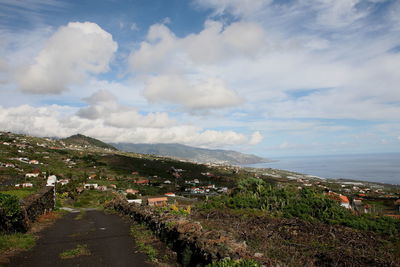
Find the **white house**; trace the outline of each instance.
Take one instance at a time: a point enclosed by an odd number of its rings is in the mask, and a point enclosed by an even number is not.
[[[58,183],[62,184],[60,185],[65,185],[69,183],[69,180],[67,179],[61,179],[63,180],[59,180]]]
[[[46,186],[55,186],[55,185],[57,181],[57,177],[54,175],[52,175],[48,177]]]
[[[98,184],[91,183],[89,184],[84,184],[84,188],[87,189],[97,189],[98,185]]]
[[[127,200],[129,202],[127,203],[132,203],[141,205],[142,203],[142,199],[131,199]]]
[[[39,176],[39,173],[28,173],[24,175],[26,176],[24,177],[31,178],[35,178]]]
[[[31,183],[23,183],[22,186],[24,188],[29,188],[33,187],[33,184]]]

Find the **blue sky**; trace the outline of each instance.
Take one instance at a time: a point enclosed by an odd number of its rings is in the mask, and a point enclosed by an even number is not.
[[[306,155],[400,152],[400,11],[400,1],[394,0],[190,0],[72,1],[50,0],[0,0],[0,129],[40,136],[65,137],[79,132],[109,142],[158,143],[181,143],[200,147],[233,149],[268,157]]]

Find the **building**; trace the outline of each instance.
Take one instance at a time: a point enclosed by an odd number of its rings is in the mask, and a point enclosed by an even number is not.
[[[347,196],[333,192],[330,192],[326,193],[326,195],[328,198],[339,202],[341,206],[347,208],[347,209],[351,209],[350,202]]]
[[[133,182],[136,184],[147,185],[149,184],[149,180],[147,179],[143,180],[139,180]]]
[[[84,184],[84,188],[87,189],[97,189],[98,185],[98,184],[91,183],[89,184]]]
[[[57,181],[57,177],[54,175],[52,175],[48,177],[46,186],[55,186],[55,185]]]
[[[26,176],[24,177],[29,178],[35,178],[39,176],[39,173],[28,173],[24,175]]]
[[[167,201],[168,201],[167,197],[159,197],[155,198],[148,198],[147,201],[147,205],[150,206],[160,207],[161,206],[165,206],[167,205]]]
[[[135,194],[139,193],[139,190],[131,189],[127,189],[124,191],[128,194]]]
[[[25,183],[21,184],[15,184],[15,187],[22,188],[20,187],[25,188],[29,188],[33,187],[33,184],[31,183]]]
[[[107,186],[103,185],[102,186],[98,186],[96,189],[100,191],[107,191],[107,189],[108,191]]]
[[[143,204],[142,203],[142,199],[128,199],[128,201],[127,199],[128,203],[133,203],[139,205]]]
[[[60,185],[65,185],[69,183],[69,179],[61,179],[63,180],[59,180],[58,183],[62,184]]]
[[[174,197],[177,196],[173,193],[165,193],[164,195],[168,197]]]

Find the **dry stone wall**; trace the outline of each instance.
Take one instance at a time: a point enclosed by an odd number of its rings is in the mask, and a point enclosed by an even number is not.
[[[200,223],[169,213],[158,212],[150,207],[133,205],[122,199],[115,199],[109,204],[109,208],[114,209],[121,213],[129,216],[137,222],[146,224],[152,231],[158,235],[160,239],[171,247],[177,253],[179,262],[186,266],[203,266],[209,263],[228,257],[232,259],[248,258],[250,255],[245,244],[236,242],[229,234],[221,231],[211,231],[203,229]]]
[[[21,201],[20,213],[15,215],[11,219],[4,211],[3,213],[0,207],[0,228],[1,232],[24,232],[28,231],[32,223],[36,221],[37,217],[50,211],[54,208],[55,204],[54,193],[54,187],[45,187],[36,193],[27,197]]]

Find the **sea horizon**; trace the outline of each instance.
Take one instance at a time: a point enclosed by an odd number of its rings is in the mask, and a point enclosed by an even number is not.
[[[400,185],[400,153],[369,153],[367,154],[355,154],[333,155],[303,156],[292,156],[276,157],[270,158],[271,162],[243,165],[247,167],[262,168],[273,168],[301,173],[307,175],[311,175],[329,179],[347,179],[371,182],[390,184]]]

